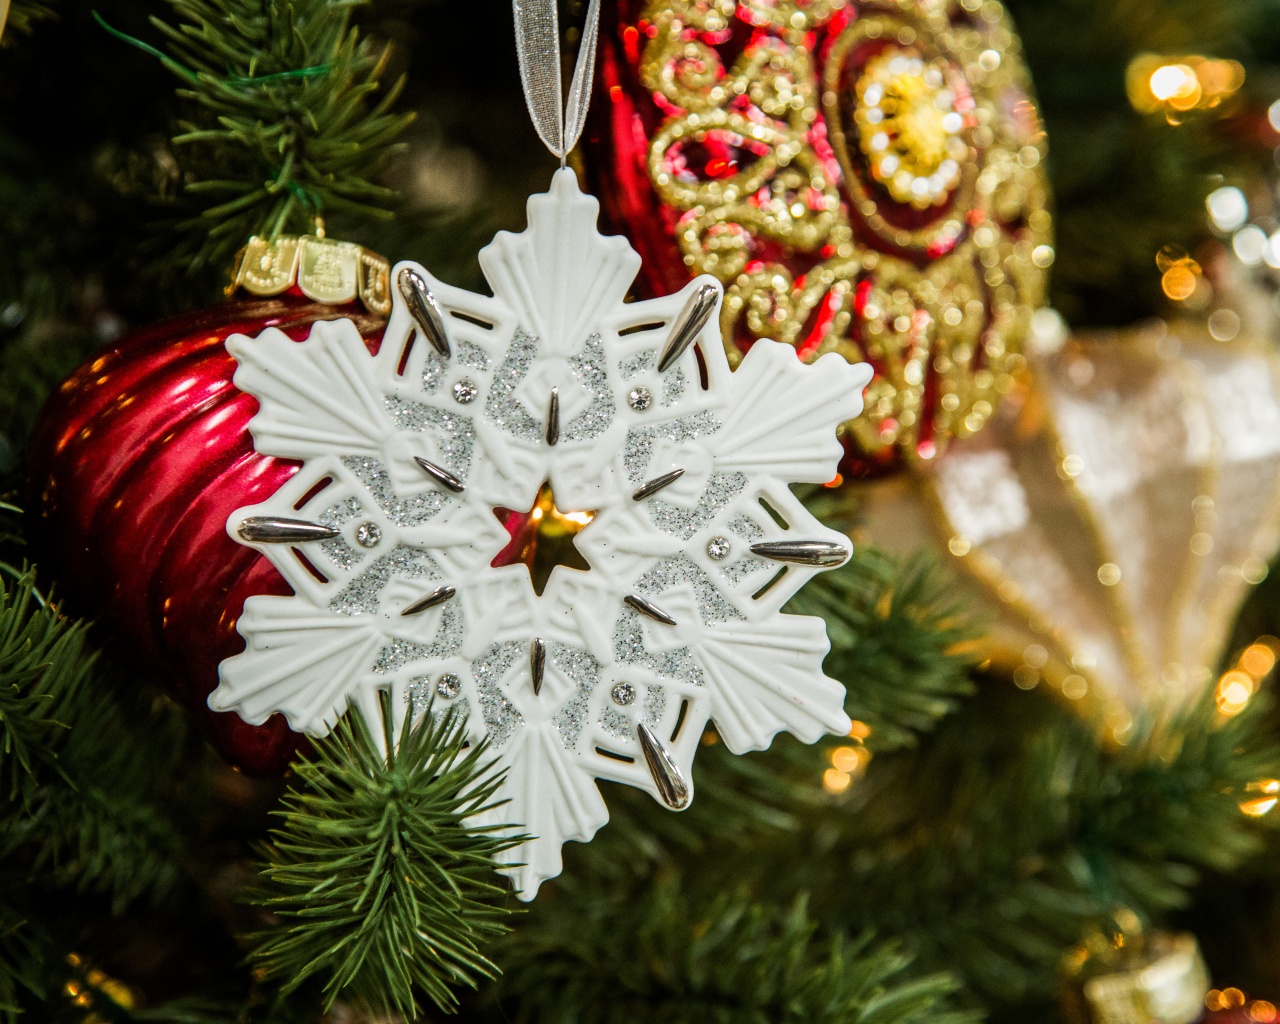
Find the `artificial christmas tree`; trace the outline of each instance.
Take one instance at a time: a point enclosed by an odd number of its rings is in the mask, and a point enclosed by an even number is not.
[[[1215,988],[1206,1013],[1265,1015],[1277,988],[1270,928],[1278,904],[1270,824],[1280,762],[1269,688],[1280,633],[1276,588],[1264,578],[1235,621],[1222,658],[1180,704],[1166,707],[1156,695],[1096,719],[1082,701],[1047,696],[1043,664],[993,659],[981,607],[931,556],[890,557],[863,542],[866,493],[810,475],[780,496],[845,536],[846,562],[791,596],[784,614],[821,617],[832,645],[820,671],[846,688],[847,733],[808,746],[779,737],[768,751],[736,757],[730,731],[689,729],[699,754],[678,765],[694,798],[681,815],[633,787],[604,787],[610,819],[590,843],[564,846],[564,871],[520,914],[497,868],[528,825],[502,813],[499,749],[445,711],[465,686],[434,674],[410,702],[343,717],[327,736],[315,736],[281,779],[233,771],[149,679],[147,654],[113,620],[110,600],[96,608],[97,622],[74,619],[71,587],[88,576],[118,590],[120,611],[143,607],[174,665],[212,641],[204,626],[163,639],[180,593],[209,602],[214,619],[229,597],[196,584],[242,556],[239,512],[263,498],[229,498],[209,557],[159,588],[124,585],[152,577],[127,545],[156,552],[178,536],[167,525],[201,506],[114,488],[103,521],[161,508],[134,532],[101,530],[75,551],[113,551],[91,564],[51,548],[22,482],[84,481],[134,455],[70,431],[60,451],[95,451],[84,476],[39,471],[29,427],[43,398],[77,362],[108,354],[127,325],[212,307],[233,271],[234,252],[254,235],[269,241],[324,233],[430,270],[414,271],[439,303],[483,288],[475,255],[497,228],[521,229],[524,201],[555,169],[527,124],[505,6],[329,0],[172,2],[173,24],[150,24],[148,7],[13,1],[0,49],[0,1013],[34,1020],[317,1021],[464,1010],[468,1020],[915,1022],[1054,1019],[1072,988],[1156,991],[1145,972],[1164,956],[1071,975],[1096,938],[1195,934]],[[976,11],[986,32],[1021,31],[1052,147],[1036,166],[1057,188],[1051,295],[1073,329],[1107,323],[1132,338],[1137,318],[1179,312],[1179,324],[1148,336],[1201,338],[1182,352],[1156,354],[1193,383],[1202,371],[1185,358],[1242,337],[1267,343],[1272,147],[1269,70],[1280,49],[1253,4],[986,4],[953,12],[962,27]],[[904,216],[936,213],[954,110],[924,106],[919,123],[904,117],[904,102],[969,75],[900,31],[847,53],[845,156]],[[490,526],[493,572],[531,563],[534,595],[599,558],[600,510],[558,507],[560,488],[505,499]],[[726,49],[752,38],[775,64],[818,42],[792,40],[769,20],[784,4],[704,3],[728,34],[677,42]],[[346,339],[353,359],[377,349],[380,311],[320,294],[326,309],[303,297],[252,300],[310,311],[287,352],[303,352],[345,319],[371,318]],[[795,14],[941,30],[946,5],[797,4]],[[1262,469],[1254,443],[1224,420],[1207,466]],[[620,680],[584,721],[645,714],[643,680]],[[109,414],[124,425],[136,407],[209,426],[197,394],[131,403]],[[918,173],[932,153],[918,214],[911,180],[899,183],[876,153],[874,123]],[[355,557],[388,537],[381,511],[331,526]],[[1218,558],[1252,539],[1177,507],[1163,521],[1211,535]],[[559,392],[561,436],[550,446],[548,401],[524,410],[540,427],[538,452],[569,453],[570,400]],[[715,571],[734,564],[740,540],[731,530],[702,538],[695,554]],[[636,420],[663,413],[660,385],[641,383],[616,393]],[[449,378],[445,406],[471,416],[490,380]],[[231,373],[222,327],[179,337]],[[473,484],[442,451],[415,487]],[[677,480],[643,499],[679,528]],[[376,82],[406,72],[402,108],[420,116],[411,127]],[[619,181],[580,153],[584,178],[606,197]],[[256,385],[236,398],[240,426],[232,433],[245,445]],[[58,402],[108,396],[89,373]],[[167,454],[166,431],[148,438],[137,473]],[[592,7],[567,14],[567,33],[589,39]],[[661,753],[636,776],[663,796]],[[637,5],[604,4],[606,24],[625,26]],[[1013,37],[989,47],[1018,79]],[[555,696],[553,651],[544,650],[542,694]],[[220,470],[191,452],[181,479]],[[795,411],[762,404],[757,431]],[[761,667],[725,678],[726,701]],[[890,517],[889,536],[911,547],[907,522]],[[1122,350],[1095,357],[1096,368],[1127,366]],[[681,623],[655,591],[633,595]],[[1016,380],[1009,412],[1034,408]],[[1221,494],[1232,515],[1254,516],[1249,503]],[[163,75],[178,75],[180,95],[165,96]],[[537,661],[521,659],[531,693]]]

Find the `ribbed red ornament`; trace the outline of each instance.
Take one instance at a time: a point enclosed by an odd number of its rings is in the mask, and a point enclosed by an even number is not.
[[[248,595],[292,593],[288,585],[264,557],[228,537],[225,522],[235,509],[265,500],[297,471],[298,463],[257,454],[247,428],[258,403],[231,383],[236,364],[223,343],[232,334],[255,336],[272,326],[301,341],[318,320],[351,317],[374,353],[385,322],[354,304],[337,307],[315,303],[295,293],[274,298],[239,301],[160,322],[124,337],[80,367],[49,400],[37,425],[28,457],[33,550],[45,581],[54,580],[69,612],[98,619],[104,639],[147,667],[193,716],[226,760],[254,774],[282,771],[302,741],[278,715],[256,728],[232,713],[213,713],[205,699],[218,683],[218,664],[245,648],[235,625]]]

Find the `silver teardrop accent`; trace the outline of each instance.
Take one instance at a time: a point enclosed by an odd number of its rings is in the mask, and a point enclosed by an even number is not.
[[[666,625],[676,625],[676,620],[661,608],[649,601],[636,595],[627,595],[624,599],[624,603],[635,610]]]
[[[549,446],[555,446],[558,442],[560,434],[560,412],[558,392],[558,387],[552,387],[550,396],[545,434],[546,442]]]
[[[546,648],[545,642],[538,638],[534,638],[531,643],[530,652],[530,663],[533,689],[535,696],[539,696],[544,680],[545,670]]]
[[[412,603],[402,610],[401,615],[406,616],[416,614],[442,603],[453,597],[456,593],[456,588],[451,585],[444,585]]]
[[[649,480],[634,491],[632,497],[634,501],[642,501],[656,493],[681,477],[685,472],[685,468],[678,468]]]
[[[715,309],[719,296],[719,290],[709,283],[702,285],[693,292],[676,318],[657,365],[658,373],[664,372],[672,366],[701,332]]]
[[[637,726],[638,736],[647,766],[654,780],[663,801],[667,806],[675,810],[680,810],[688,806],[690,799],[689,787],[679,767],[674,760],[649,727],[643,722],[639,722]]]
[[[253,543],[298,543],[336,538],[341,533],[338,529],[310,521],[273,517],[247,517],[240,524],[236,531],[243,540]]]
[[[421,469],[443,486],[456,493],[461,493],[466,489],[463,481],[439,466],[421,457],[415,456],[415,461]]]
[[[412,317],[435,350],[446,359],[450,358],[451,352],[442,312],[435,298],[428,288],[424,279],[411,268],[406,267],[399,272],[398,279],[399,289]]]
[[[841,566],[850,556],[850,551],[845,547],[837,543],[821,541],[773,541],[751,544],[751,553],[779,561],[826,567]]]

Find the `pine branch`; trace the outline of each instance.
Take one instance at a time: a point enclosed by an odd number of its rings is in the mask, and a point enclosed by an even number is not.
[[[873,943],[869,933],[851,941],[838,933],[822,937],[803,896],[785,908],[754,900],[745,889],[689,888],[670,875],[628,887],[593,885],[587,878],[535,906],[528,923],[500,946],[505,977],[485,1000],[488,1019],[568,1024],[622,1024],[654,1019],[669,1024],[909,1024],[959,1024],[977,1019],[977,1015],[947,1010],[947,998],[957,985],[944,974],[912,979],[904,975],[911,959],[893,943]]]
[[[0,1021],[10,1024],[18,1022],[24,996],[29,994],[39,998],[44,998],[45,988],[42,973],[45,939],[33,922],[7,901],[0,899]]]
[[[173,141],[187,183],[176,230],[186,238],[184,258],[194,270],[210,264],[221,268],[250,236],[310,232],[316,218],[344,213],[383,218],[393,193],[370,180],[413,115],[390,112],[404,82],[381,91],[387,51],[361,41],[350,19],[365,0],[303,0],[266,4],[258,0],[168,0],[176,21],[151,20],[166,45],[159,59],[182,83],[178,91],[191,110]]]
[[[945,723],[927,752],[877,760],[850,812],[811,826],[824,830],[828,854],[808,860],[782,887],[812,886],[830,894],[822,913],[830,922],[858,923],[903,937],[921,951],[922,963],[956,969],[974,991],[998,1003],[1051,995],[1060,957],[1089,923],[1125,907],[1149,921],[1186,904],[1201,868],[1233,869],[1259,849],[1258,829],[1237,807],[1249,782],[1280,775],[1280,748],[1270,734],[1264,698],[1239,717],[1222,724],[1211,699],[1163,722],[1157,715],[1136,724],[1130,745],[1112,754],[1100,749],[1093,729],[1066,710],[1033,696],[991,692]],[[784,850],[768,856],[769,864],[788,863]]]
[[[383,754],[393,737],[376,742],[359,715],[348,715],[328,738],[317,741],[315,755],[296,766],[298,785],[284,797],[261,869],[262,887],[254,902],[280,920],[277,926],[255,937],[251,957],[266,977],[282,980],[285,995],[314,975],[325,978],[326,1009],[339,995],[371,1009],[415,1017],[425,1000],[448,1012],[457,1004],[452,986],[472,986],[496,972],[479,945],[506,931],[501,903],[506,891],[492,874],[494,856],[518,841],[465,820],[488,807],[501,777],[489,771],[485,745],[464,749],[463,726],[448,717],[437,723],[429,713],[415,730],[407,725],[392,755]]]
[[[0,597],[0,783],[4,788],[3,797],[10,801],[29,797],[40,770],[54,767],[60,748],[67,740],[73,706],[80,697],[93,665],[93,656],[86,651],[84,626],[59,614],[36,590],[33,574],[27,573],[14,583],[6,582]]]
[[[823,669],[847,687],[846,711],[871,728],[866,745],[880,752],[916,743],[916,734],[924,732],[957,707],[957,699],[973,692],[969,672],[975,661],[974,645],[979,633],[973,620],[956,601],[947,577],[933,560],[924,555],[897,561],[873,549],[861,549],[841,568],[818,576],[793,598],[786,610],[824,618],[832,647]]]

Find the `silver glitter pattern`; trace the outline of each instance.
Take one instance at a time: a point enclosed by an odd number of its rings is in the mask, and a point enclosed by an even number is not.
[[[496,749],[503,747],[517,728],[524,723],[524,717],[508,699],[501,689],[500,683],[517,659],[527,657],[527,645],[517,640],[491,644],[472,665],[472,673],[477,686],[481,711],[492,745]]]
[[[686,556],[681,555],[661,561],[642,575],[636,584],[636,589],[643,594],[656,595],[685,583],[692,584],[700,617],[704,624],[720,623],[746,618],[721,595],[705,572]]]
[[[576,378],[590,397],[590,403],[585,409],[572,419],[561,435],[564,441],[581,441],[594,439],[606,431],[612,422],[615,411],[613,392],[609,385],[605,367],[606,362],[601,335],[596,332],[588,338],[580,352],[569,359],[569,365]]]
[[[465,479],[470,470],[474,450],[475,430],[470,418],[457,412],[441,410],[418,402],[409,401],[388,395],[385,399],[388,411],[399,428],[419,432],[431,432],[437,437],[442,463],[456,476]]]
[[[753,556],[740,559],[721,567],[720,574],[730,586],[736,586],[749,576],[769,567],[770,563],[762,559]]]
[[[740,472],[729,473],[715,472],[710,475],[705,489],[694,508],[682,508],[657,497],[650,500],[647,506],[654,525],[663,532],[686,541],[713,520],[723,509],[746,489],[748,482],[746,475]]]
[[[628,609],[617,620],[614,633],[614,651],[616,660],[621,663],[647,667],[662,677],[682,682],[690,686],[705,686],[705,679],[687,646],[655,653],[648,651],[644,645],[642,621],[638,613]]]
[[[457,346],[457,360],[460,365],[474,370],[487,371],[490,365],[490,359],[484,349],[470,342],[460,341]]]
[[[602,712],[600,722],[601,727],[608,733],[617,738],[624,739],[629,738],[634,731],[635,727],[630,717],[615,707],[605,707]]]
[[[448,370],[448,362],[433,348],[426,344],[426,340],[420,338],[426,353],[422,377],[422,393],[427,396],[433,396],[438,392],[444,380]]]
[[[599,684],[600,666],[596,658],[587,651],[577,647],[558,642],[553,642],[547,646],[550,665],[573,684],[576,689],[553,721],[567,750],[575,749],[588,715],[591,695]]]
[[[404,496],[396,492],[384,467],[378,459],[361,456],[349,456],[342,459],[343,464],[352,471],[369,492],[377,505],[392,522],[403,527],[419,526],[435,517],[450,499],[437,490]]]
[[[740,515],[730,519],[726,526],[732,533],[748,541],[755,541],[764,536],[765,531],[756,521],[745,515]]]
[[[434,561],[424,552],[405,546],[399,546],[391,552],[376,559],[353,579],[328,603],[330,610],[342,615],[353,615],[376,612],[383,591],[393,578],[434,580],[442,577]]]
[[[459,652],[463,638],[463,614],[457,602],[450,602],[443,606],[438,632],[432,641],[424,643],[394,637],[379,650],[373,666],[373,673],[380,675],[390,674],[411,663],[450,657]]]
[[[628,381],[656,365],[657,353],[656,349],[648,349],[620,361],[618,367],[620,376],[623,381]]]
[[[625,469],[631,482],[639,483],[644,477],[656,443],[660,438],[676,444],[683,444],[717,432],[723,425],[709,409],[691,416],[682,418],[665,423],[633,428],[629,431],[624,445],[623,460]]]
[[[321,547],[330,562],[336,567],[348,571],[365,559],[367,552],[352,548],[341,536],[322,542]],[[316,519],[323,525],[339,528],[365,513],[364,507],[356,497],[350,496],[321,513]]]
[[[470,715],[471,705],[469,699],[465,697],[454,700],[441,700],[438,696],[438,684],[434,686],[429,676],[418,676],[410,680],[405,689],[404,700],[407,706],[409,721],[414,722],[431,707],[435,720],[440,720],[451,714],[456,722],[465,722]]]
[[[670,407],[676,404],[684,395],[686,384],[686,378],[682,367],[677,366],[668,370],[663,376],[663,407]]]
[[[646,692],[640,719],[655,728],[666,712],[668,703],[668,693],[666,688],[662,686],[649,686]]]
[[[520,328],[515,333],[505,358],[496,371],[485,404],[485,417],[502,430],[519,439],[536,443],[542,439],[545,425],[530,415],[516,397],[516,391],[530,371],[538,352],[538,339]]]

